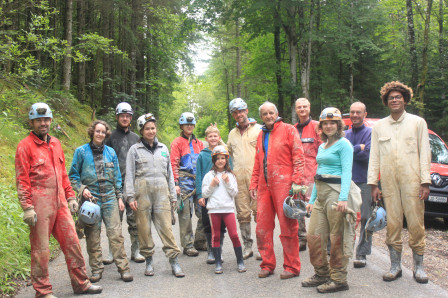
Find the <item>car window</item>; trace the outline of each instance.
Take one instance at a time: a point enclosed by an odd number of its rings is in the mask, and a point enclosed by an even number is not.
[[[430,145],[432,154],[431,161],[432,163],[447,164],[448,164],[448,150],[447,148],[441,139],[435,135],[431,134],[429,134]]]

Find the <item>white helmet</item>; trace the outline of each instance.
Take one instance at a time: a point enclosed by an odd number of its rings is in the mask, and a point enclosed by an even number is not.
[[[129,103],[125,102],[122,102],[118,104],[115,111],[117,116],[118,115],[124,113],[126,113],[132,115],[133,115],[133,111],[131,105]]]
[[[148,113],[141,116],[137,119],[137,126],[139,131],[143,128],[146,123],[152,121],[152,122],[156,122],[156,119],[152,113]]]
[[[220,154],[224,155],[229,156],[229,152],[228,151],[225,147],[226,146],[220,145],[219,145],[215,147],[212,152],[212,156],[218,155]]]
[[[195,125],[196,123],[196,121],[193,113],[189,112],[186,112],[182,113],[179,119],[179,123],[180,125],[187,124],[191,124]]]
[[[39,118],[53,118],[52,112],[49,106],[45,103],[36,103],[32,105],[31,108],[29,112],[29,119],[31,120]]]
[[[248,108],[247,104],[243,99],[239,98],[236,98],[231,101],[230,101],[229,105],[229,109],[230,113],[233,113],[234,111],[241,110],[245,110]]]

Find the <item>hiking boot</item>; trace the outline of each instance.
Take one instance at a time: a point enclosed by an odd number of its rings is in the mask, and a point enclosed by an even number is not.
[[[198,256],[199,254],[199,252],[193,247],[189,247],[191,248],[184,248],[183,253],[184,254],[191,257]]]
[[[125,282],[129,282],[133,281],[133,275],[128,271],[124,272],[122,272],[121,275],[121,279]]]
[[[43,298],[58,298],[52,294],[45,294],[47,295],[43,296]]]
[[[401,261],[401,252],[399,252],[392,248],[392,246],[388,245],[389,250],[390,254],[391,266],[390,271],[383,275],[383,280],[386,281],[393,281],[402,276]]]
[[[261,278],[266,278],[270,276],[271,274],[272,276],[274,272],[272,271],[266,270],[262,270],[258,273],[258,277]]]
[[[428,283],[428,278],[424,270],[423,265],[423,255],[419,255],[414,252],[413,255],[414,266],[413,275],[415,280],[419,283]]]
[[[302,287],[316,287],[321,285],[324,284],[330,280],[331,279],[327,276],[320,276],[316,274],[313,275],[313,276],[302,281]]]
[[[144,275],[147,276],[153,276],[154,274],[153,264],[153,260],[152,256],[150,256],[146,258],[146,267]]]
[[[331,293],[348,290],[349,288],[347,282],[339,283],[332,280],[330,280],[325,283],[320,285],[317,287],[317,291],[320,293]]]
[[[169,261],[171,265],[173,275],[176,277],[180,278],[185,276],[185,275],[181,268],[179,263],[178,262],[178,258],[177,256],[174,258],[170,258]]]
[[[89,279],[91,283],[95,283],[101,280],[102,276],[102,275],[101,271],[100,273],[92,273],[92,274]]]
[[[100,294],[102,292],[103,288],[101,286],[97,285],[91,285],[88,289],[84,291],[79,293],[74,293],[77,294]]]
[[[356,256],[356,258],[353,262],[354,268],[362,268],[366,266],[366,256]]]
[[[285,280],[283,279],[288,279],[299,276],[301,274],[299,273],[300,274],[295,274],[285,270],[280,274],[280,279]]]

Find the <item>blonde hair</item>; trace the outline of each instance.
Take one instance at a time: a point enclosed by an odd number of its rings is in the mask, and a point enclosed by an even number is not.
[[[207,128],[205,131],[205,137],[212,133],[216,133],[221,137],[220,132],[216,124],[217,123],[211,123]],[[225,147],[225,143],[224,143],[221,138],[218,145],[224,145]]]

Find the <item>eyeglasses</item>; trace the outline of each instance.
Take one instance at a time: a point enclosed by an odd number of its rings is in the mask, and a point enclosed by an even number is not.
[[[402,99],[404,97],[401,95],[397,95],[395,96],[389,96],[388,99],[390,101],[396,100],[398,101]]]

